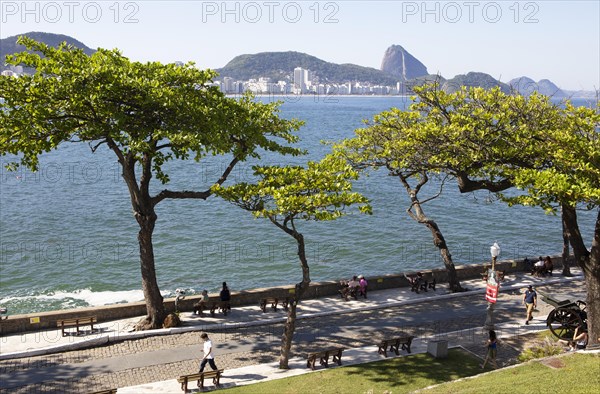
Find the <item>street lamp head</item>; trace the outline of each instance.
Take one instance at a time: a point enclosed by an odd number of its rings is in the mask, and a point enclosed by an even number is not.
[[[490,248],[490,252],[492,257],[498,257],[500,253],[501,250],[497,242],[495,242]]]

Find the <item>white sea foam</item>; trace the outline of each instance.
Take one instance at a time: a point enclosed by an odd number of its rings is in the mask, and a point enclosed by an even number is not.
[[[89,306],[98,306],[119,303],[142,301],[144,298],[142,290],[110,291],[103,291],[95,292],[88,289],[81,289],[73,291],[58,291],[48,294],[44,294],[16,297],[8,297],[0,299],[0,304],[5,304],[11,301],[36,301],[40,302],[70,300],[80,300],[84,302]],[[168,291],[162,295],[169,295]]]

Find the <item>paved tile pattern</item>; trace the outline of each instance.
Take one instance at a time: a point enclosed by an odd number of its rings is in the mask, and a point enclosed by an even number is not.
[[[486,316],[480,312],[469,314],[469,305],[483,302],[473,299],[456,298],[424,302],[419,304],[389,307],[375,310],[338,314],[298,320],[296,330],[297,339],[292,348],[291,356],[301,356],[313,350],[332,346],[361,347],[375,344],[379,339],[404,333],[420,337],[437,336],[462,345],[474,354],[485,355],[485,344],[486,335],[481,328]],[[52,368],[66,368],[70,365],[141,354],[147,352],[197,346],[202,342],[200,338],[201,331],[171,335],[164,335],[124,341],[91,348],[48,355],[0,361],[0,374],[22,371],[43,371]],[[133,386],[157,381],[173,379],[184,373],[197,370],[198,359],[187,359],[179,362],[130,368],[118,371],[94,371],[91,375],[76,379],[61,380],[60,375],[51,377],[42,383],[32,384],[0,391],[0,393],[82,393],[117,387]],[[230,344],[248,343],[258,345],[259,350],[250,351],[246,349],[236,350],[235,346],[217,355],[218,368],[230,369],[250,365],[274,362],[278,360],[283,323],[249,327],[224,328],[220,326],[210,331],[212,340],[225,347]],[[503,366],[514,364],[527,341],[518,331],[500,342],[498,352],[498,363]],[[520,321],[525,313],[519,304],[522,295],[517,291],[504,293],[503,301],[507,306],[511,302],[517,306],[498,310],[496,317],[499,321]],[[540,301],[538,305],[539,315],[546,315],[552,308]],[[462,310],[459,315],[447,316],[450,310]],[[421,322],[415,319],[424,314],[428,316]],[[572,285],[565,285],[566,292],[573,290]]]

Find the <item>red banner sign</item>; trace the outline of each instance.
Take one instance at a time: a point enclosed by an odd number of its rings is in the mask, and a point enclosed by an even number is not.
[[[487,285],[486,292],[486,300],[491,303],[496,303],[499,289],[499,286],[488,283]]]

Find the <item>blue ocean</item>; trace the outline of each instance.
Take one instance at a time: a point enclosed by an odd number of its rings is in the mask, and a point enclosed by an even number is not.
[[[2,157],[0,180],[0,304],[13,314],[138,301],[143,299],[137,241],[138,226],[132,214],[128,191],[120,175],[120,168],[113,153],[104,147],[93,153],[87,144],[67,143],[58,150],[41,156],[41,169],[35,173],[22,169],[11,173],[3,168],[10,158]],[[264,219],[254,219],[251,214],[213,197],[207,200],[165,200],[157,206],[158,222],[153,238],[158,281],[165,296],[172,295],[176,288],[186,288],[189,292],[216,291],[225,280],[233,291],[295,283],[301,279],[295,241]],[[369,276],[430,268],[444,267],[437,249],[433,244],[430,232],[407,216],[409,200],[399,181],[380,170],[358,181],[355,188],[371,199],[374,211],[372,217],[355,213],[331,222],[300,222],[297,227],[305,236],[312,281],[335,280],[357,274]],[[478,264],[490,260],[489,248],[496,241],[501,247],[500,260],[561,253],[562,241],[560,216],[545,215],[541,208],[507,207],[485,192],[460,194],[454,184],[448,184],[440,197],[424,205],[425,214],[437,222],[447,241],[455,264]],[[299,133],[301,146],[310,152],[305,156],[297,158],[264,155],[262,163],[283,164],[318,160],[331,149],[325,142],[351,138],[355,129],[364,127],[363,120],[392,107],[404,108],[410,103],[407,97],[294,97],[259,97],[263,101],[282,100],[281,117],[303,119],[306,123]],[[171,180],[168,189],[204,190],[217,179],[229,161],[229,157],[214,157],[202,162],[175,162],[168,165]],[[580,211],[579,218],[583,235],[590,246],[596,212]],[[254,161],[238,165],[227,182],[251,181]],[[438,184],[420,193],[421,199],[438,192]],[[154,179],[153,190],[158,191],[165,187]],[[575,105],[591,105],[587,101],[575,101]]]

